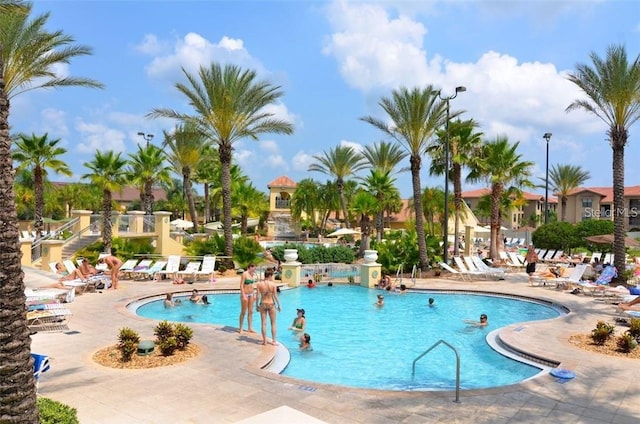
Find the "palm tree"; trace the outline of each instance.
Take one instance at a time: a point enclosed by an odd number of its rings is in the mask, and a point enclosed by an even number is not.
[[[388,203],[394,199],[394,192],[399,194],[398,190],[395,185],[395,178],[390,177],[390,171],[383,171],[375,169],[371,169],[369,175],[363,181],[364,186],[369,193],[375,197],[378,206],[375,212],[375,218],[374,223],[376,231],[376,240],[380,243],[384,230],[384,213],[390,203]]]
[[[205,224],[211,221],[212,214],[211,211],[211,195],[210,191],[216,180],[215,176],[220,174],[220,163],[217,152],[213,146],[207,145],[201,150],[201,159],[193,175],[193,179],[195,182],[203,184],[203,197],[204,201],[203,222]],[[217,186],[219,186],[219,177],[217,180]],[[231,181],[235,181],[233,177]]]
[[[53,88],[71,86],[98,88],[104,88],[103,84],[91,79],[71,76],[60,77],[56,72],[56,65],[69,63],[76,57],[92,55],[92,48],[76,44],[74,38],[60,31],[50,32],[44,28],[51,14],[47,13],[36,17],[32,21],[28,20],[32,5],[26,3],[27,13],[11,13],[16,8],[11,8],[6,12],[0,13],[0,43],[3,47],[2,56],[4,63],[4,70],[5,90],[9,99],[24,92],[44,88]]]
[[[136,154],[129,154],[129,162],[127,172],[127,180],[139,188],[140,192],[140,198],[146,215],[152,215],[154,207],[154,201],[153,188],[155,184],[171,184],[171,179],[170,168],[165,166],[165,161],[166,157],[163,150],[153,144],[139,145]]]
[[[428,142],[433,136],[435,131],[443,124],[446,117],[446,102],[439,100],[438,91],[429,85],[423,89],[417,88],[410,90],[404,87],[393,91],[390,98],[383,97],[379,103],[387,115],[391,122],[369,116],[361,119],[379,129],[405,148],[409,154],[412,177],[413,194],[420,261],[419,265],[422,271],[426,271],[428,267],[426,242],[421,197],[421,185],[420,172],[422,164],[422,156],[425,152]]]
[[[40,239],[43,228],[44,192],[44,182],[50,168],[54,173],[69,176],[73,174],[67,163],[58,158],[68,151],[58,145],[61,139],[49,140],[47,133],[39,137],[34,134],[27,136],[21,133],[15,143],[15,147],[13,153],[13,159],[19,162],[17,169],[21,170],[28,169],[33,172],[35,201],[34,212],[34,229],[36,233],[36,239]]]
[[[234,215],[240,217],[240,222],[241,234],[246,235],[247,233],[247,223],[250,216],[258,217],[269,209],[269,202],[267,196],[262,192],[254,187],[252,183],[240,182],[235,182],[234,180],[232,198]]]
[[[164,131],[164,142],[163,147],[168,147],[169,151],[167,155],[167,159],[176,173],[182,176],[183,182],[183,194],[186,199],[189,210],[190,218],[194,224],[194,228],[197,228],[198,223],[195,205],[195,201],[191,179],[192,173],[196,170],[200,163],[201,159],[201,152],[205,144],[202,134],[192,124],[186,124],[177,126],[174,132],[170,134]]]
[[[71,211],[79,205],[82,200],[86,195],[87,188],[88,188],[86,184],[76,183],[71,183],[63,186],[57,190],[58,197],[58,201],[64,205],[65,205],[65,217],[71,217]]]
[[[490,220],[491,230],[490,257],[495,260],[498,256],[498,239],[500,234],[502,201],[505,192],[511,193],[514,187],[532,187],[533,185],[529,179],[534,162],[528,161],[523,161],[521,155],[516,152],[520,142],[510,144],[508,138],[504,136],[497,136],[495,140],[489,142],[483,146],[481,155],[468,177],[471,182],[485,181],[489,184],[491,192],[490,196],[491,202],[491,216]]]
[[[427,224],[429,227],[429,234],[435,234],[435,223],[437,218],[441,221],[443,220],[445,199],[444,192],[442,189],[434,187],[427,187],[423,190],[422,197],[422,207],[424,215],[427,220]],[[445,227],[441,226],[439,227],[442,229]]]
[[[233,256],[231,185],[231,173],[233,146],[237,141],[246,138],[257,140],[261,134],[275,133],[280,134],[293,134],[293,124],[275,118],[273,114],[265,110],[266,106],[276,103],[283,95],[279,86],[275,86],[265,81],[258,81],[256,71],[244,70],[236,66],[213,63],[208,67],[200,67],[197,77],[183,70],[189,84],[177,83],[176,88],[185,96],[195,111],[192,115],[169,109],[154,109],[148,116],[155,118],[160,117],[169,117],[185,123],[191,123],[204,134],[206,139],[217,145],[221,166],[221,182],[223,205],[223,222],[225,245],[225,256]]]
[[[373,169],[378,171],[391,173],[408,171],[407,167],[397,171],[396,170],[397,165],[406,158],[407,154],[400,145],[393,143],[383,141],[377,142],[372,145],[366,145],[361,153],[364,158]]]
[[[375,196],[371,193],[364,190],[359,190],[354,197],[351,206],[351,210],[357,214],[359,218],[361,233],[361,240],[359,254],[364,256],[364,251],[370,249],[370,234],[371,230],[370,221],[370,216],[377,214],[381,208]]]
[[[316,181],[310,178],[305,178],[297,183],[296,189],[291,198],[291,206],[290,206],[292,218],[297,221],[301,221],[303,217],[312,222],[314,232],[319,229],[318,220],[318,212],[320,208],[320,184]]]
[[[340,196],[340,203],[346,228],[350,228],[350,226],[345,198],[345,181],[348,176],[352,175],[365,167],[366,165],[361,154],[357,152],[350,146],[338,146],[334,149],[330,149],[321,155],[314,155],[313,157],[317,162],[310,165],[307,171],[316,171],[335,178],[335,182]]]
[[[121,190],[127,181],[127,176],[126,167],[128,163],[125,159],[121,158],[121,153],[116,154],[112,151],[104,152],[96,151],[94,159],[90,162],[83,164],[92,172],[81,177],[84,179],[88,179],[91,184],[102,188],[103,196],[102,208],[103,212],[102,239],[103,238],[105,252],[110,253],[112,240],[112,223],[111,219],[112,211],[112,192]]]
[[[581,166],[565,165],[553,165],[549,173],[549,176],[553,192],[560,196],[561,202],[561,221],[566,221],[566,207],[569,193],[574,189],[579,187],[590,178],[590,174],[588,170],[583,170]]]
[[[568,79],[579,87],[587,98],[574,100],[566,109],[567,112],[578,109],[585,110],[602,120],[608,127],[607,134],[612,150],[614,211],[625,211],[624,188],[624,150],[629,137],[629,128],[640,119],[640,54],[630,63],[623,45],[612,45],[607,48],[606,58],[599,57],[595,52],[590,53],[593,67],[583,64],[576,65],[576,71],[569,74]],[[625,270],[625,242],[627,213],[614,213],[614,265],[619,270]],[[618,279],[625,280],[621,271]]]
[[[0,242],[2,253],[0,280],[0,298],[2,302],[2,313],[0,317],[0,338],[3,342],[3,347],[0,351],[0,363],[3,369],[0,381],[0,417],[6,422],[39,422],[33,374],[29,333],[24,310],[25,303],[23,273],[21,267],[21,256],[13,179],[14,171],[11,156],[11,140],[9,132],[9,97],[17,94],[16,88],[33,83],[35,78],[46,83],[30,87],[69,85],[64,81],[48,78],[52,73],[52,65],[68,62],[75,54],[55,49],[60,46],[60,37],[47,36],[49,49],[40,42],[46,33],[40,28],[21,34],[20,50],[16,48],[15,28],[17,23],[25,22],[31,10],[31,5],[20,1],[0,0],[0,82],[0,218],[1,229]],[[67,83],[86,86],[85,81],[65,79]],[[19,78],[9,76],[16,67],[22,72]],[[31,56],[29,60],[21,61],[27,56]]]
[[[431,154],[432,159],[430,170],[430,175],[443,175],[445,171],[444,149],[445,143],[449,142],[451,167],[450,170],[450,178],[453,183],[454,191],[454,255],[458,256],[458,240],[460,217],[463,202],[462,193],[462,168],[471,166],[477,157],[482,144],[483,133],[475,131],[480,125],[472,119],[462,121],[458,119],[450,123],[448,130],[448,135],[446,130],[439,130],[437,133],[438,140],[426,150]],[[449,223],[444,223],[446,229]]]

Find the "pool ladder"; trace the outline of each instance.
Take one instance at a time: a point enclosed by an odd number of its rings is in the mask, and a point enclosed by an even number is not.
[[[412,381],[415,376],[415,370],[416,362],[426,355],[436,347],[441,344],[445,345],[452,349],[456,356],[456,393],[454,402],[459,402],[460,380],[460,358],[458,353],[456,349],[452,345],[441,339],[420,355],[413,361],[412,370]]]

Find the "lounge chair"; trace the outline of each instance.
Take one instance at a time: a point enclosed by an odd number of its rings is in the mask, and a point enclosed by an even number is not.
[[[162,274],[164,274],[166,278],[173,278],[179,270],[181,259],[180,255],[170,255],[167,260],[166,268]]]
[[[590,263],[592,264],[595,262],[596,258],[597,258],[599,262],[602,256],[602,253],[598,252],[593,252],[591,255],[590,259]]]
[[[149,268],[151,268],[153,261],[152,259],[143,259],[132,268],[129,270],[124,270],[123,275],[131,279],[137,279],[142,278],[147,275]],[[122,272],[122,267],[121,270]]]
[[[49,357],[46,355],[31,353],[34,363],[33,361],[34,376],[36,389],[36,393],[38,392],[39,384],[39,379],[43,373],[47,372],[50,368],[50,364]]]
[[[496,267],[489,267],[480,257],[476,256],[471,256],[470,259],[475,266],[478,271],[484,272],[499,279],[504,279],[506,271],[504,268]]]
[[[204,278],[212,282],[215,280],[215,270],[216,256],[204,256],[203,259],[201,268],[196,274],[196,279]]]
[[[486,273],[478,271],[479,270],[472,270],[468,269],[463,260],[461,257],[454,256],[453,258],[454,262],[458,269],[462,274],[467,276],[471,279],[474,277],[487,277]]]
[[[64,331],[68,330],[68,319],[72,316],[72,312],[68,309],[63,307],[59,307],[55,308],[50,308],[27,311],[27,322],[28,328],[32,331]]]
[[[192,261],[188,262],[184,270],[178,271],[173,275],[183,276],[183,278],[187,276],[191,276],[191,282],[195,282],[196,278],[196,274],[200,271],[200,269],[202,262],[200,261]]]
[[[145,278],[154,280],[158,280],[158,274],[162,273],[165,269],[167,265],[167,261],[161,260],[155,262],[152,266],[144,271],[138,273],[139,278]]]
[[[443,262],[440,262],[439,265],[441,268],[449,272],[450,276],[453,276],[460,279],[464,281],[465,280],[465,276],[470,278],[469,276],[451,267],[447,264]]]
[[[577,284],[585,291],[588,291],[593,297],[598,292],[604,295],[606,289],[608,285],[609,287],[611,281],[618,276],[617,270],[613,265],[609,265],[604,268],[602,272],[598,278],[594,283],[588,282],[582,282]]]
[[[75,287],[68,288],[70,289],[52,288],[39,288],[37,289],[25,288],[26,303],[31,303],[41,301],[47,301],[47,300],[64,302],[65,303],[69,303],[73,301],[75,297]]]

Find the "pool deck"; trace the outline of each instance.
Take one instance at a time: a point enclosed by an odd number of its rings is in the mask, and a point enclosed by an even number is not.
[[[154,321],[134,316],[124,308],[131,301],[141,297],[177,290],[237,288],[239,278],[218,279],[217,283],[176,286],[168,282],[122,281],[119,290],[83,294],[67,305],[73,313],[68,332],[50,333],[40,332],[32,336],[32,351],[51,356],[51,370],[40,378],[39,394],[76,407],[81,423],[285,423],[639,423],[640,418],[640,361],[591,353],[572,346],[566,341],[571,334],[589,333],[599,319],[612,322],[616,307],[593,298],[540,287],[529,287],[524,273],[512,273],[503,281],[418,280],[415,287],[429,289],[467,289],[535,297],[565,305],[572,312],[563,317],[542,322],[516,324],[501,330],[500,337],[506,342],[524,351],[560,362],[562,367],[574,371],[577,378],[561,382],[548,375],[504,388],[460,392],[460,403],[454,403],[455,392],[395,392],[353,389],[301,381],[262,371],[260,367],[271,359],[275,348],[260,345],[259,335],[240,336],[234,329],[202,324],[189,324],[194,330],[193,342],[201,348],[201,355],[175,366],[141,370],[122,370],[107,368],[94,363],[91,358],[97,350],[116,343],[119,329],[126,326],[138,331],[143,339],[153,339]],[[48,274],[26,269],[25,285],[37,288],[51,281]],[[366,352],[353,352],[367,361]]]

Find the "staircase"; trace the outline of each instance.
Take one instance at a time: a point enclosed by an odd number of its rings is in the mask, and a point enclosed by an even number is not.
[[[68,243],[63,246],[62,254],[62,258],[68,258],[74,255],[75,252],[101,239],[101,235],[96,235],[86,234],[81,237],[74,238],[71,242]]]

